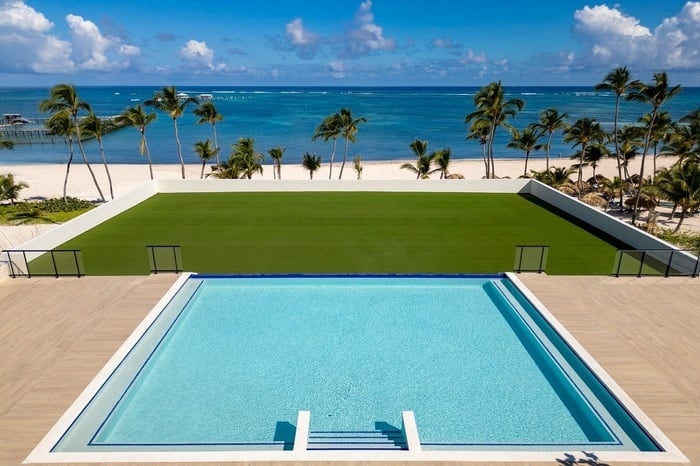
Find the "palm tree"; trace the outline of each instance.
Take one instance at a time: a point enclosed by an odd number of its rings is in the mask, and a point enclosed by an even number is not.
[[[577,187],[578,187],[580,197],[583,188],[582,171],[584,163],[584,156],[586,153],[589,145],[601,144],[604,139],[605,134],[600,124],[593,119],[583,118],[578,120],[570,127],[564,131],[564,142],[570,143],[573,142],[573,147],[580,146]]]
[[[654,186],[657,194],[666,199],[674,202],[674,206],[679,206],[681,211],[679,220],[674,232],[678,232],[688,212],[698,208],[700,205],[700,164],[693,160],[687,160],[670,168],[659,171],[657,181]]]
[[[635,158],[638,154],[643,144],[644,129],[635,125],[626,125],[618,131],[619,153],[620,159],[624,172],[624,180],[630,180],[629,165],[629,161]]]
[[[72,120],[77,141],[83,160],[87,167],[99,194],[100,198],[104,202],[105,198],[85,153],[82,143],[78,115],[81,110],[91,111],[90,105],[80,99],[74,86],[70,84],[59,84],[50,89],[50,97],[42,101],[39,107],[41,111],[56,114],[62,112],[66,112]],[[71,131],[68,138],[72,138],[73,131]]]
[[[81,130],[87,135],[93,137],[97,140],[101,156],[108,180],[110,195],[111,199],[114,199],[112,179],[106,159],[102,139],[104,135],[111,130],[111,128],[114,124],[109,121],[106,122],[97,116],[91,111],[80,123]]]
[[[613,70],[606,75],[603,81],[595,86],[593,90],[600,91],[611,91],[616,95],[613,129],[613,139],[618,168],[618,175],[622,180],[622,161],[620,155],[620,150],[618,142],[618,132],[619,110],[621,97],[636,86],[637,81],[631,81],[630,71],[623,66]],[[620,198],[620,203],[622,206],[622,198]]]
[[[0,175],[0,201],[5,200],[9,200],[11,204],[15,204],[15,202],[19,196],[19,192],[23,189],[29,187],[27,183],[22,181],[16,182],[15,181],[13,174],[10,173],[6,175]]]
[[[314,134],[312,137],[312,141],[322,138],[326,143],[329,139],[333,139],[333,146],[330,158],[329,167],[329,179],[332,179],[332,172],[335,153],[336,152],[337,138],[341,135],[342,131],[341,122],[339,112],[326,117],[316,129]]]
[[[268,154],[269,154],[273,161],[273,179],[281,179],[281,160],[286,149],[281,147],[276,147],[268,150]]]
[[[435,152],[434,159],[433,159],[439,170],[441,174],[439,179],[447,179],[449,166],[451,157],[451,151],[448,147]]]
[[[302,165],[305,169],[309,170],[310,179],[313,179],[313,173],[319,169],[321,165],[321,157],[307,152],[303,154]]]
[[[149,113],[145,112],[141,105],[134,107],[129,107],[122,112],[117,118],[116,122],[120,125],[128,125],[136,127],[139,131],[141,136],[139,147],[140,154],[143,156],[145,153],[149,167],[150,179],[154,180],[152,165],[145,132],[147,126],[157,118],[157,114],[153,112]]]
[[[65,111],[61,111],[51,116],[47,122],[46,126],[51,134],[63,136],[67,141],[69,156],[66,166],[66,172],[63,187],[63,196],[64,202],[67,202],[67,186],[70,170],[74,155],[73,140],[73,136],[75,132],[75,126],[69,114]]]
[[[168,86],[155,93],[154,98],[144,102],[146,106],[168,113],[172,119],[178,155],[181,166],[182,179],[185,179],[185,166],[178,133],[177,119],[184,114],[185,109],[188,104],[198,102],[195,98],[189,97],[183,98],[179,97],[176,88],[172,86]]]
[[[416,164],[405,163],[400,166],[401,169],[407,169],[417,174],[416,179],[425,179],[429,178],[429,175],[439,170],[440,169],[432,169],[432,163],[436,156],[436,153],[427,154],[428,141],[417,139],[408,145],[413,151],[417,159]]]
[[[629,183],[618,176],[614,176],[612,180],[608,179],[603,180],[602,187],[602,191],[604,195],[608,200],[612,200],[617,196],[622,199],[625,191],[629,188]],[[623,209],[623,205],[621,202],[619,209]],[[605,209],[606,210],[610,206],[609,202]]]
[[[563,186],[570,185],[574,185],[569,176],[573,173],[573,169],[566,167],[551,167],[547,170],[538,172],[533,170],[531,172],[532,178],[556,189],[558,189]]]
[[[343,172],[347,157],[349,142],[355,143],[358,130],[358,124],[367,122],[367,118],[361,117],[355,119],[354,120],[350,109],[340,109],[339,117],[339,121],[341,129],[341,134],[345,141],[345,145],[343,159],[339,175],[339,179],[342,179]]]
[[[477,119],[471,124],[469,132],[466,139],[473,139],[478,140],[482,148],[482,157],[485,167],[486,178],[489,176],[490,170],[490,165],[487,153],[487,144],[490,134],[490,124],[487,120],[481,119]]]
[[[541,112],[539,116],[540,120],[539,122],[532,125],[534,128],[539,130],[542,134],[547,133],[547,143],[544,145],[546,158],[546,165],[545,169],[549,170],[549,158],[551,146],[552,135],[556,130],[566,128],[567,125],[566,120],[569,114],[565,112],[560,114],[556,108],[550,108]]]
[[[637,190],[634,208],[632,214],[632,223],[635,223],[637,211],[642,190],[641,188],[644,181],[644,172],[646,157],[651,143],[653,130],[659,110],[664,103],[681,91],[680,85],[669,87],[667,75],[665,72],[654,73],[653,84],[646,85],[640,82],[635,82],[633,91],[628,94],[628,100],[646,102],[652,106],[651,117],[646,134],[640,167],[640,186]]]
[[[518,112],[524,108],[524,102],[520,99],[515,98],[507,100],[505,98],[505,92],[500,81],[497,81],[483,87],[474,95],[474,103],[476,107],[476,111],[469,114],[465,117],[465,123],[469,123],[475,120],[485,120],[489,122],[489,134],[487,142],[487,151],[490,171],[487,175],[487,178],[495,178],[495,171],[493,153],[493,146],[496,130],[499,126],[503,126],[509,129],[512,127],[507,122],[508,117],[515,118]]]
[[[214,157],[218,155],[219,149],[212,146],[212,142],[208,139],[204,141],[199,141],[194,144],[193,149],[194,151],[202,161],[201,173],[200,174],[200,179],[204,179],[204,172],[206,165],[207,161]],[[217,168],[219,165],[217,163]]]
[[[206,100],[198,104],[194,111],[194,114],[199,117],[196,124],[208,123],[212,125],[214,146],[216,153],[216,160],[217,166],[220,165],[219,154],[219,147],[217,138],[216,123],[223,120],[223,115],[219,113],[211,100]]]
[[[250,138],[240,138],[232,147],[232,151],[229,160],[229,165],[235,167],[234,172],[242,178],[251,179],[254,173],[263,174],[263,168],[262,163],[264,159],[263,155],[255,151],[254,144],[254,139]]]
[[[669,134],[673,131],[676,126],[669,113],[665,111],[661,111],[657,115],[650,133],[650,145],[653,149],[652,158],[653,162],[652,177],[652,182],[653,182],[656,169],[656,165],[658,154],[658,147],[659,143],[668,138]],[[643,123],[645,128],[648,130],[649,125],[651,125],[652,115],[649,113],[645,113],[639,120],[639,122]]]
[[[512,138],[507,145],[508,148],[512,148],[524,151],[525,153],[525,160],[523,177],[527,177],[528,170],[527,169],[530,152],[542,149],[543,145],[538,143],[539,138],[541,137],[542,133],[538,132],[534,125],[528,125],[522,132],[516,129],[511,130]]]

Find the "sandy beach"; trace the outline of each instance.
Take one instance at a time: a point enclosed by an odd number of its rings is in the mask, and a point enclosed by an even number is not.
[[[66,168],[64,164],[6,165],[0,164],[0,174],[12,173],[17,181],[24,181],[30,186],[21,191],[21,200],[39,197],[61,197]],[[147,165],[125,164],[114,164],[109,166],[115,197],[124,194],[150,179]],[[415,173],[399,167],[405,162],[414,163],[414,159],[403,161],[381,161],[363,162],[362,180],[406,180],[415,179]],[[82,199],[93,200],[100,198],[85,164],[75,162],[71,167],[68,183],[68,195]],[[451,162],[449,173],[462,175],[467,179],[480,179],[485,175],[484,163],[479,159],[456,159]],[[314,179],[309,179],[309,172],[299,164],[282,164],[282,179],[296,180],[327,180],[329,176],[329,163],[323,163],[320,169],[314,173]],[[523,175],[524,165],[524,158],[518,159],[496,159],[496,176],[514,178]],[[178,164],[153,165],[154,177],[158,179],[181,179],[181,168]],[[617,174],[616,159],[605,159],[600,162],[595,172],[611,178]],[[107,177],[103,165],[93,164],[92,168],[106,197],[109,197]],[[186,179],[196,179],[200,177],[201,164],[186,165]],[[345,166],[342,181],[358,179],[351,160]],[[546,162],[541,157],[529,161],[527,170],[545,170]],[[562,167],[569,167],[575,162],[569,159],[552,157],[549,166]],[[272,165],[264,165],[263,175],[255,174],[253,179],[273,180]],[[629,173],[638,173],[641,158],[630,162]],[[673,158],[658,158],[657,167],[669,165],[676,160]],[[337,179],[342,164],[337,160],[333,166],[333,179]],[[583,174],[585,180],[593,175],[592,167],[586,167]],[[431,179],[439,178],[439,173],[431,175]],[[207,166],[205,174],[212,170]]]
[[[30,186],[21,191],[20,200],[27,200],[62,196],[65,168],[64,164],[39,164],[35,165],[0,165],[0,174],[12,173],[17,181],[24,181]],[[147,165],[115,164],[109,166],[115,197],[125,194],[150,179]],[[399,167],[405,162],[414,163],[413,159],[402,161],[381,161],[363,162],[362,180],[406,180],[415,179],[415,173]],[[71,168],[67,191],[69,196],[95,201],[99,197],[86,165],[77,162]],[[52,225],[30,225],[26,226],[0,226],[0,250],[14,247],[53,227]],[[308,171],[299,164],[282,164],[282,180],[307,180],[311,183],[317,180],[327,180],[329,176],[329,165],[325,162],[310,181]],[[462,175],[467,179],[478,179],[483,178],[485,170],[481,159],[456,159],[450,165],[449,173]],[[516,178],[524,173],[524,159],[496,159],[496,176]],[[154,177],[158,179],[181,179],[181,168],[178,164],[153,165]],[[617,174],[616,161],[612,159],[600,160],[595,172],[611,178]],[[109,191],[106,173],[103,166],[94,164],[93,169],[105,196],[109,200]],[[657,208],[660,213],[659,224],[665,228],[674,228],[676,221],[667,218],[670,209]],[[684,220],[683,229],[700,232],[700,217],[696,216]],[[342,182],[358,179],[351,160],[345,167]],[[186,178],[191,179],[200,178],[201,165],[186,165]],[[536,158],[529,161],[527,170],[545,170],[546,163],[544,159]],[[555,157],[550,159],[550,166],[569,167],[575,161]],[[265,165],[262,175],[255,175],[253,179],[273,180],[272,165]],[[676,159],[672,157],[660,157],[657,161],[657,168],[671,165]],[[641,158],[630,161],[629,173],[638,173]],[[333,167],[333,178],[337,179],[342,163],[337,161]],[[594,175],[592,167],[585,167],[584,180]],[[439,172],[430,177],[439,179]],[[211,170],[207,166],[205,174]],[[645,219],[646,213],[640,218]]]

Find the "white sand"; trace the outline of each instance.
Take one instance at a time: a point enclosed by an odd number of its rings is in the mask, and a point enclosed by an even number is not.
[[[62,197],[65,172],[65,164],[25,165],[0,165],[0,174],[12,173],[17,181],[24,181],[30,186],[21,191],[21,199],[29,199],[36,197]],[[122,195],[150,179],[147,165],[115,165],[109,165],[115,196]],[[415,173],[399,167],[405,162],[413,163],[413,160],[405,161],[363,162],[362,180],[404,180],[415,179]],[[99,198],[98,193],[85,165],[81,163],[72,164],[68,182],[68,196],[92,200]],[[479,179],[484,176],[485,170],[483,162],[479,159],[456,159],[450,165],[450,173],[460,174],[469,179]],[[496,164],[496,176],[516,178],[524,173],[524,159],[497,159]],[[282,178],[293,180],[309,180],[309,172],[299,164],[282,164]],[[154,165],[154,176],[158,179],[181,179],[181,167],[176,164],[167,165]],[[611,178],[617,174],[615,159],[604,159],[595,172]],[[109,199],[107,179],[103,165],[93,164],[93,169],[106,198]],[[201,165],[186,165],[186,178],[191,179],[200,177]],[[352,161],[348,161],[344,169],[343,180],[353,180],[357,178]],[[527,170],[545,170],[545,160],[537,158],[529,161]],[[314,175],[314,180],[327,180],[329,176],[329,165],[325,163]],[[550,166],[565,167],[571,166],[573,160],[554,157],[550,159]],[[272,165],[264,165],[263,175],[254,175],[254,179],[273,179]],[[638,173],[640,160],[633,160],[630,164],[630,173]],[[337,160],[333,167],[333,178],[337,179],[341,165]],[[585,167],[584,172],[584,180],[593,176],[592,168]],[[672,163],[673,159],[659,159],[659,166]],[[430,178],[440,178],[438,173]],[[205,173],[211,171],[207,166]],[[649,166],[647,172],[652,171]]]
[[[25,165],[0,165],[0,174],[12,173],[17,181],[24,181],[30,186],[21,191],[21,199],[62,197],[65,172],[65,164]],[[126,193],[150,179],[147,165],[115,165],[109,167],[113,184],[115,198]],[[415,179],[415,173],[400,167],[403,162],[414,163],[414,160],[403,161],[363,162],[362,180],[406,180]],[[78,163],[71,167],[67,191],[69,196],[91,200],[99,199],[96,188],[85,165]],[[15,247],[51,227],[28,226],[24,227],[0,226],[0,249]],[[450,173],[463,175],[466,179],[481,179],[486,171],[481,159],[471,160],[458,159],[450,163]],[[325,163],[314,175],[314,179],[309,179],[309,172],[300,165],[282,164],[282,179],[294,180],[327,180],[329,176],[329,165]],[[524,159],[496,159],[496,176],[516,178],[524,173]],[[158,179],[181,179],[180,165],[154,165],[154,176]],[[617,174],[616,159],[603,159],[595,171],[610,178]],[[109,190],[104,167],[96,164],[93,169],[105,196],[109,200]],[[674,228],[677,221],[667,219],[667,209],[659,208],[660,213],[659,224],[666,228]],[[685,219],[683,228],[700,232],[700,216]],[[186,165],[186,178],[191,179],[200,178],[201,165]],[[348,161],[344,169],[343,180],[353,180],[357,178],[352,161]],[[528,170],[545,170],[545,160],[538,158],[529,160]],[[555,157],[550,159],[550,166],[569,167],[575,161]],[[273,179],[272,165],[265,165],[263,175],[255,175],[254,179]],[[629,173],[638,173],[642,158],[630,161]],[[662,158],[657,159],[657,167],[668,166],[674,162],[675,158]],[[333,178],[337,179],[342,164],[337,160],[333,167]],[[586,180],[593,175],[592,167],[585,167],[583,175]],[[651,173],[653,169],[650,158],[645,173]],[[438,172],[430,178],[440,178]],[[205,173],[211,170],[207,166]]]

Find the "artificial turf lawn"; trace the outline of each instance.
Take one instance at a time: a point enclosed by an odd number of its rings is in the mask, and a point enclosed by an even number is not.
[[[225,193],[159,194],[66,243],[61,248],[81,249],[86,273],[92,275],[148,274],[149,266],[146,244],[180,244],[184,270],[204,273],[493,273],[513,270],[516,244],[550,245],[546,272],[552,274],[611,274],[617,244],[613,244],[584,230],[531,197],[514,194],[328,192],[285,192],[281,193]]]

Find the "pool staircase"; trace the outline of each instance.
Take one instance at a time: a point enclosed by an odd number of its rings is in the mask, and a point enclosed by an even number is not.
[[[294,447],[294,450],[305,450],[309,451],[332,450],[420,450],[420,446],[413,411],[402,411],[403,425],[401,429],[384,422],[376,422],[374,430],[330,431],[309,431],[310,419],[310,411],[299,411]]]

